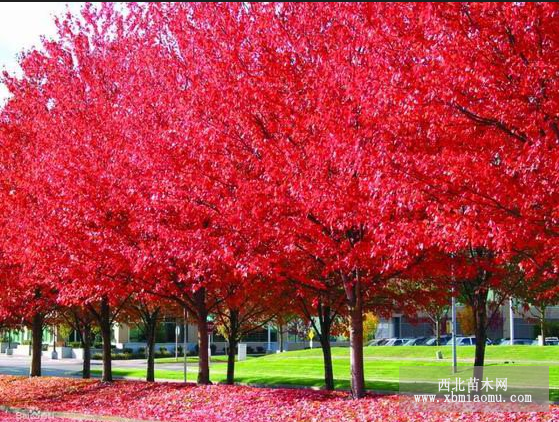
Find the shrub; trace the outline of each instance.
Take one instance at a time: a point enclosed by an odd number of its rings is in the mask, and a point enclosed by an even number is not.
[[[215,344],[211,344],[210,346],[211,354],[214,355],[215,355],[217,350],[217,346]],[[194,348],[195,354],[193,355],[198,356],[199,352],[199,347],[197,343]]]
[[[167,348],[162,347],[159,352],[155,352],[155,354],[154,354],[156,358],[165,358],[175,356],[170,352],[166,349]]]

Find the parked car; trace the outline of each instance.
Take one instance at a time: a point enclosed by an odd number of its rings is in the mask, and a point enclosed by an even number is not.
[[[520,339],[515,338],[513,341],[513,345],[530,345],[534,342],[532,339],[522,338],[518,338]],[[500,341],[499,345],[509,345],[511,344],[511,340],[509,338],[505,338]]]
[[[424,345],[429,346],[435,346],[437,345],[437,341],[436,337],[429,337],[424,343]],[[445,345],[451,338],[451,336],[449,335],[443,335],[441,336],[440,337],[440,345]]]
[[[375,339],[371,340],[368,344],[368,346],[379,346],[383,345],[389,340],[387,339],[382,338],[380,339]]]
[[[546,337],[545,342],[545,346],[559,346],[559,338],[555,337]],[[534,340],[533,340],[531,344],[536,346],[539,345],[539,341],[536,339]]]
[[[411,339],[407,338],[391,338],[393,339],[388,339],[388,341],[382,346],[401,346],[405,344],[405,343]]]
[[[430,338],[428,337],[416,337],[418,338],[413,338],[409,340],[403,345],[408,346],[413,346],[424,345],[424,343]]]
[[[459,346],[464,346],[475,345],[476,343],[476,339],[474,336],[470,336],[466,337],[458,336],[460,337],[456,337],[456,345]],[[493,343],[490,339],[486,339],[486,344],[489,345],[493,344]],[[450,338],[446,344],[447,345],[452,345],[452,338]]]
[[[456,337],[456,345],[459,346],[464,346],[475,345],[475,337]],[[452,345],[452,339],[448,339],[450,340],[445,344],[449,345]]]

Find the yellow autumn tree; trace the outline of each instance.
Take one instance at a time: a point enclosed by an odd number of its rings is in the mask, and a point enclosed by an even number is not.
[[[466,306],[457,313],[457,320],[460,326],[461,331],[463,335],[469,336],[474,334],[475,330],[474,321],[474,316],[472,308],[470,306]]]
[[[363,325],[363,333],[365,341],[369,341],[374,338],[379,322],[379,318],[371,312],[365,314]]]

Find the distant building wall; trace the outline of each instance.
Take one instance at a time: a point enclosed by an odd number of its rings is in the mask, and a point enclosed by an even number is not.
[[[401,313],[395,313],[390,319],[380,319],[375,336],[376,338],[413,337],[434,336],[434,325],[427,320],[426,315],[420,314],[411,318]],[[515,338],[525,338],[534,339],[537,331],[537,312],[532,308],[528,311],[516,311],[514,317],[514,324]],[[488,330],[488,337],[492,339],[510,338],[509,310],[508,301],[495,316],[496,320],[491,325]],[[553,306],[546,309],[546,322],[559,322],[559,306]],[[458,322],[457,327],[457,335],[464,335]],[[457,312],[464,308],[460,304],[457,308]],[[441,329],[442,334],[446,332],[444,325]]]

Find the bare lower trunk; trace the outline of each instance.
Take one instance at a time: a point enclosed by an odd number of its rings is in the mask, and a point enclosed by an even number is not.
[[[233,385],[235,380],[235,365],[236,351],[238,343],[235,339],[229,341],[228,353],[227,370],[227,375],[226,384]]]
[[[196,303],[196,313],[198,328],[199,365],[198,366],[198,376],[197,380],[198,384],[205,385],[211,384],[210,380],[209,367],[208,339],[207,318],[208,314],[205,301],[205,288],[201,288],[193,295]]]
[[[487,337],[487,299],[488,295],[487,290],[481,289],[474,294],[474,302],[472,307],[474,314],[474,323],[476,343],[475,350],[475,358],[474,363],[475,369],[474,373],[476,378],[482,379]]]
[[[41,376],[42,343],[43,337],[43,327],[44,319],[42,314],[36,313],[38,314],[33,315],[32,324],[32,357],[30,371],[30,377],[36,377]]]
[[[103,298],[101,304],[100,321],[100,325],[103,347],[103,363],[102,382],[113,382],[112,371],[111,340],[111,332],[110,309],[107,297]]]
[[[320,304],[318,308],[318,312],[320,327],[319,340],[320,340],[323,356],[325,390],[334,390],[334,379],[332,361],[331,347],[330,338],[332,321],[331,318],[331,310],[329,306],[323,306]]]
[[[88,324],[84,326],[82,336],[83,358],[83,363],[82,378],[87,379],[91,378],[91,326]]]
[[[239,313],[237,310],[230,310],[230,318],[229,337],[228,341],[229,343],[228,352],[227,371],[227,375],[226,384],[233,385],[235,376],[235,360],[238,341],[238,337]]]
[[[145,318],[146,331],[147,353],[147,365],[146,382],[155,382],[155,353],[156,331],[158,311],[153,314]]]
[[[351,386],[352,396],[355,398],[362,398],[365,394],[364,369],[363,356],[363,318],[361,305],[350,310],[350,354],[351,376]]]
[[[345,286],[348,303],[350,324],[350,356],[351,378],[351,390],[353,398],[361,398],[365,396],[364,368],[363,353],[363,313],[362,294],[359,276],[355,281],[349,285]]]
[[[330,391],[334,389],[334,377],[333,373],[332,360],[331,345],[329,340],[325,341],[321,339],[321,343],[323,355],[324,365],[324,375],[325,389]]]
[[[279,349],[280,353],[284,352],[284,340],[283,336],[284,330],[283,324],[278,324],[278,333],[279,337],[278,339],[279,345]]]

